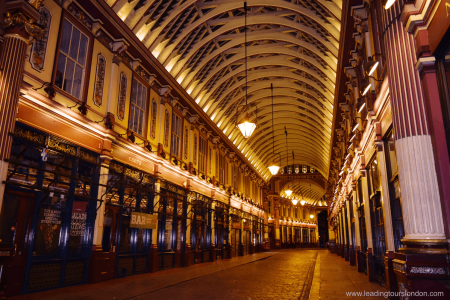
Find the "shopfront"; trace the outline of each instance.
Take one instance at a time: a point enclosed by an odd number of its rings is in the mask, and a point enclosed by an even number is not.
[[[250,248],[251,248],[252,239],[251,230],[251,221],[252,217],[249,213],[245,212],[244,213],[243,225],[242,240],[242,255],[247,255],[251,252]]]
[[[156,229],[157,217],[154,210],[155,192],[155,180],[150,174],[128,165],[123,164],[117,161],[111,161],[109,165],[109,170],[107,186],[105,197],[105,206],[103,230],[102,247],[104,252],[113,253],[111,258],[115,263],[115,268],[114,273],[115,277],[123,277],[148,272],[149,264],[149,253],[152,242],[152,230]]]
[[[242,220],[242,211],[236,208],[232,207],[230,209],[231,225],[232,223],[231,234],[231,240],[230,244],[231,250],[231,258],[239,256],[242,252],[241,245],[241,234],[242,230],[241,226]]]
[[[190,192],[189,195],[192,207],[193,217],[191,224],[191,247],[194,252],[193,259],[194,263],[210,262],[211,238],[211,215],[212,211],[211,207],[212,199],[197,192]]]
[[[158,269],[168,269],[170,268],[184,266],[184,256],[186,245],[186,239],[185,241],[186,231],[187,207],[188,207],[187,196],[185,189],[164,181],[160,182],[160,196],[159,201],[155,205],[158,209]]]
[[[229,222],[228,205],[216,200],[214,211],[214,243],[216,247],[216,260],[225,259],[227,258],[228,234],[229,228]]]
[[[3,267],[2,285],[6,286],[5,291],[7,296],[85,283],[87,282],[88,264],[92,246],[92,236],[96,213],[96,209],[99,204],[97,192],[98,192],[100,168],[98,154],[65,140],[36,130],[17,122],[14,132],[11,151],[2,210],[0,218],[0,263]]]

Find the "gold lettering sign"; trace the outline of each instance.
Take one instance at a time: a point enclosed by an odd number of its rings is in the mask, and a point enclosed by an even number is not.
[[[130,228],[135,228],[152,229],[156,229],[157,227],[157,215],[146,214],[146,213],[133,212],[132,211],[131,216]]]

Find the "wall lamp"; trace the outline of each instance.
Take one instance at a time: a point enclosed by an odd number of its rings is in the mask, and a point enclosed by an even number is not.
[[[366,105],[366,97],[364,96],[358,99],[360,100],[357,103],[357,112],[359,113],[363,110]]]
[[[385,5],[384,7],[386,10],[390,8],[395,2],[397,0],[387,0]]]

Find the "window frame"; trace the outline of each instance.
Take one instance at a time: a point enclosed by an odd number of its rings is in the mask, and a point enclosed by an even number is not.
[[[133,73],[131,83],[131,87],[129,103],[128,125],[128,129],[134,133],[140,138],[144,140],[147,140],[146,135],[147,137],[148,127],[149,108],[150,100],[150,86],[144,81],[135,73]],[[134,92],[133,83],[134,80],[136,80],[145,87],[147,91],[146,99],[146,104],[144,113],[144,117],[142,125],[143,127],[143,131],[142,135],[135,131],[131,129],[130,125],[131,117],[132,98],[133,92]]]
[[[178,114],[174,111],[172,111],[172,115],[171,138],[171,148],[170,146],[171,155],[176,157],[176,158],[181,160],[182,158],[182,148],[181,148],[183,144],[183,117]],[[174,136],[178,138],[178,153],[173,153],[174,147]],[[179,121],[179,135],[177,135],[174,131],[175,123],[174,123],[177,118]]]
[[[207,166],[208,148],[208,141],[203,136],[199,135],[198,138],[198,169],[200,173],[206,174],[207,170]],[[202,147],[204,148],[204,152],[202,151]],[[203,170],[202,168],[203,166]]]
[[[91,69],[92,62],[93,44],[95,39],[94,35],[77,20],[69,13],[65,11],[63,11],[59,26],[58,38],[55,53],[55,61],[54,59],[51,81],[57,92],[62,95],[77,103],[86,103],[89,86],[90,73]],[[65,18],[74,26],[84,34],[88,37],[88,42],[86,55],[85,72],[84,78],[83,80],[79,99],[62,89],[55,85],[55,82],[59,59],[64,23]]]

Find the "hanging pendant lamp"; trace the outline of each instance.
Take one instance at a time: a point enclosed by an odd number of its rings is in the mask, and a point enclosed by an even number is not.
[[[256,124],[250,121],[249,114],[248,112],[243,119],[239,122],[238,122],[237,126],[240,130],[244,138],[250,138],[256,128]],[[245,34],[245,42],[244,46],[245,50],[245,71],[246,83],[245,92],[246,106],[245,104],[244,110],[248,110],[247,94],[248,86],[248,78],[247,74],[248,70],[247,65],[247,2],[244,2],[245,22],[245,28],[244,26]]]
[[[273,105],[273,84],[271,84],[271,90],[272,108],[272,126],[273,144],[273,153],[271,154],[275,154],[274,151],[274,127],[273,122],[274,118]],[[281,167],[274,162],[268,168],[272,175],[276,175],[278,172],[280,168]],[[281,163],[281,155],[280,157],[280,165]]]

